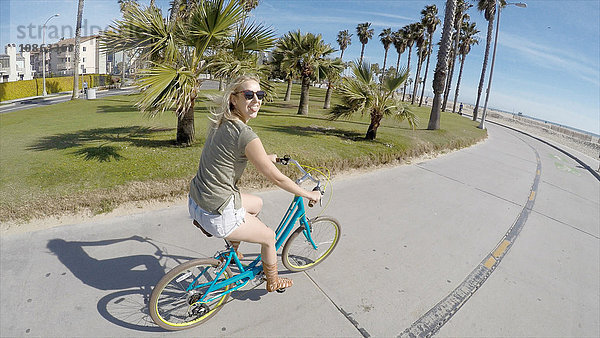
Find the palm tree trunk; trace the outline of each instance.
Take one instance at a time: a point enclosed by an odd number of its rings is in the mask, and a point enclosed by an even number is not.
[[[309,97],[310,79],[308,75],[303,75],[302,79],[302,83],[300,101],[299,105],[298,112],[297,114],[302,115],[308,115],[309,109]]]
[[[224,79],[225,78],[221,77],[219,79],[219,91],[224,91]]]
[[[411,100],[411,104],[414,105],[417,92],[418,92],[419,81],[418,80],[420,76],[420,72],[422,64],[422,54],[420,51],[418,55],[418,60],[417,71],[415,77],[414,85],[413,90],[413,94]]]
[[[456,86],[454,101],[452,112],[455,113],[456,106],[457,100],[458,102],[459,88],[460,84],[466,55],[462,55],[462,57],[460,57],[461,61],[458,78]]]
[[[421,95],[419,103],[419,107],[422,106],[424,94],[425,86],[427,78],[429,65],[430,63],[430,58],[432,51],[432,34],[430,34],[430,38],[429,41],[430,41],[429,45],[429,49],[427,57],[427,61],[425,73],[423,83],[422,92],[421,90]]]
[[[341,60],[343,60],[343,57],[345,49],[341,49],[340,61]]]
[[[451,41],[451,32],[454,19],[456,3],[457,0],[447,0],[444,21],[444,25],[440,47],[438,51],[438,58],[433,83],[434,95],[432,108],[428,125],[428,130],[438,130],[440,127],[441,107],[442,95],[444,88],[444,84],[447,73],[448,61],[448,57]]]
[[[409,51],[407,65],[407,69],[410,75],[410,65],[412,50],[412,46],[409,46]],[[406,100],[405,99],[405,94],[407,85],[406,81],[404,85],[403,92],[402,101]]]
[[[444,100],[442,108],[442,112],[446,110],[447,102],[451,88],[451,86],[456,58],[458,55],[459,44],[461,28],[462,28],[462,17],[465,13],[461,13],[461,18],[458,20],[459,24],[456,34],[454,45],[452,52],[452,57],[449,75],[446,88],[444,94]]]
[[[479,104],[484,83],[486,70],[488,61],[489,52],[492,40],[493,26],[494,17],[492,16],[488,22],[488,26],[487,39],[484,57],[481,76],[478,88],[478,92],[475,106],[473,112],[473,121],[476,121],[477,117]]]
[[[125,83],[125,79],[126,63],[126,51],[123,51],[122,53],[123,55],[122,60],[121,79],[120,84],[120,88],[123,88]]]
[[[398,54],[397,62],[396,67],[396,76],[398,75],[399,71],[399,66],[401,59],[401,54]]]
[[[177,128],[176,144],[180,145],[184,145],[188,146],[192,144],[195,135],[194,120],[194,105],[195,101],[196,100],[192,99],[190,106],[182,115],[179,109],[176,111],[178,119]]]
[[[173,9],[170,14],[170,21],[174,22],[176,19],[178,15],[179,7],[180,0],[172,0],[172,7]]]
[[[82,16],[83,14],[84,0],[79,0],[78,6],[78,10],[76,28],[75,46],[74,63],[74,75],[73,90],[71,100],[79,98],[79,68],[80,48],[81,28]]]
[[[374,140],[376,137],[377,130],[380,125],[381,120],[383,115],[371,113],[371,121],[366,134],[365,139],[368,140]]]
[[[383,66],[382,70],[383,74],[382,72],[382,79],[385,76],[386,62],[387,61],[388,49],[385,50]]]
[[[442,111],[446,111],[446,108],[449,95],[451,89],[451,85],[452,81],[455,62],[455,50],[452,50],[450,54],[451,54],[451,57],[449,61],[448,69],[448,75],[443,96]]]
[[[359,63],[361,63],[362,65],[363,60],[365,45],[367,44],[362,44],[360,59]]]
[[[285,96],[284,101],[290,101],[291,97],[292,87],[292,82],[293,80],[291,76],[289,76],[287,80],[287,87]]]
[[[331,96],[332,89],[333,87],[331,83],[328,83],[327,92],[326,90],[325,100],[323,108],[325,109],[329,109],[330,108]]]

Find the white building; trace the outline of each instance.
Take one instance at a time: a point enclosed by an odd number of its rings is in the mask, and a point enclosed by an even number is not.
[[[98,36],[80,37],[80,45],[79,74],[106,74],[106,53],[100,50]],[[50,59],[50,72],[55,76],[68,76],[74,74],[75,54],[75,37],[68,39],[63,39],[54,44],[49,47]]]
[[[22,80],[29,80],[33,78],[31,66],[31,58],[30,53],[25,51],[17,53],[17,48],[14,44],[10,44],[5,47],[5,54],[0,54],[0,82],[8,82]]]

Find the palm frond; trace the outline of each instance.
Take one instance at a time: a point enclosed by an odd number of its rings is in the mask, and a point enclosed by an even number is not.
[[[233,52],[236,53],[247,51],[252,51],[265,50],[273,47],[275,43],[275,34],[273,29],[265,27],[263,24],[253,23],[241,25],[237,28],[230,47]]]
[[[371,67],[370,63],[366,62],[361,63],[358,61],[354,61],[351,67],[352,72],[355,77],[360,81],[366,84],[371,84],[375,82],[375,75]]]
[[[143,95],[136,105],[142,112],[146,112],[151,115],[155,115],[174,108],[180,113],[190,106],[195,98],[198,82],[197,78],[193,72],[185,68],[179,68],[163,63],[161,64],[155,64],[152,68],[142,71],[142,77],[139,82]]]
[[[243,8],[237,1],[231,1],[227,3],[223,0],[205,0],[191,13],[189,21],[185,28],[189,31],[187,44],[196,48],[196,55],[203,55],[206,49],[227,38],[232,33],[236,23],[242,19],[244,14]]]
[[[174,35],[173,24],[168,22],[163,18],[160,10],[155,7],[151,7],[143,8],[135,6],[124,12],[124,20],[117,20],[113,22],[107,31],[102,34],[100,41],[102,50],[116,52],[137,49],[143,50],[141,57],[157,61],[161,57],[169,59],[173,59],[178,52],[177,43],[176,39]]]
[[[397,99],[393,99],[394,103],[389,103],[384,112],[384,115],[391,116],[400,121],[406,120],[412,130],[415,130],[419,123],[418,117],[411,109],[407,104]]]
[[[391,93],[395,91],[403,85],[407,80],[409,76],[408,68],[401,68],[396,75],[389,76],[384,78],[382,85],[382,89],[387,92]]]

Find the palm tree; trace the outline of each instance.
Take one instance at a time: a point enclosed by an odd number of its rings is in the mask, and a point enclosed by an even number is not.
[[[81,26],[84,4],[84,0],[79,0],[78,6],[78,10],[76,28],[75,46],[74,63],[74,77],[73,90],[71,100],[77,99],[79,96],[79,66],[80,48]]]
[[[291,48],[284,52],[291,63],[295,65],[296,70],[302,79],[300,101],[298,109],[298,114],[303,115],[308,115],[309,107],[309,92],[311,80],[319,80],[320,74],[318,70],[319,66],[323,63],[326,57],[336,51],[330,45],[325,43],[320,34],[316,35],[311,33],[303,34],[299,30],[297,31],[288,33],[291,40]]]
[[[214,0],[205,0],[192,7],[192,11],[180,12],[175,20],[166,20],[158,9],[151,7],[143,9],[135,7],[124,14],[123,20],[115,21],[103,35],[102,40],[105,49],[120,51],[138,49],[144,51],[142,56],[154,60],[151,68],[143,71],[139,84],[142,94],[136,106],[142,111],[147,112],[152,116],[173,109],[178,119],[176,144],[190,145],[194,138],[194,107],[202,81],[199,75],[205,73],[210,64],[205,62],[208,53],[219,48],[227,48],[234,55],[247,51],[258,51],[270,48],[274,45],[274,33],[257,23],[239,25],[244,15],[244,9],[236,1]]]
[[[329,118],[333,120],[341,118],[347,118],[356,113],[362,114],[367,113],[370,115],[370,124],[366,134],[365,139],[370,140],[374,140],[378,129],[384,116],[391,116],[401,120],[407,119],[409,125],[413,130],[416,126],[418,121],[416,116],[406,105],[395,98],[393,94],[407,79],[409,75],[408,71],[404,69],[396,76],[391,75],[384,78],[382,83],[378,84],[375,80],[376,76],[369,63],[358,63],[354,62],[351,67],[354,77],[350,77],[344,78],[341,87],[339,91],[340,95],[341,103],[334,106],[331,112],[329,112]]]
[[[455,113],[456,111],[456,104],[458,100],[459,90],[465,60],[467,55],[470,51],[473,44],[478,44],[479,40],[476,36],[479,32],[476,28],[476,23],[463,23],[463,27],[461,31],[461,35],[459,47],[460,63],[460,68],[459,72],[458,79],[456,86],[454,101],[452,112]]]
[[[423,43],[420,45],[419,49],[420,57],[418,67],[418,74],[420,74],[420,70],[428,55],[429,51],[429,41],[425,39],[423,39]],[[416,87],[416,92],[418,93],[421,89],[425,87],[425,79],[419,76],[417,76],[418,80],[418,84]],[[415,101],[416,99],[416,94],[415,96]]]
[[[444,88],[445,79],[447,75],[448,62],[448,58],[451,42],[451,35],[455,12],[456,2],[458,0],[447,0],[446,5],[441,43],[438,52],[438,56],[436,68],[434,75],[433,87],[434,93],[433,102],[428,127],[429,130],[437,130],[440,128],[441,106],[442,96]]]
[[[397,75],[400,65],[400,61],[402,53],[404,52],[407,46],[407,41],[405,35],[405,31],[401,29],[398,30],[393,33],[393,39],[394,39],[393,43],[398,55],[396,67],[396,75]]]
[[[260,1],[258,0],[238,0],[240,5],[243,7],[245,12],[248,13],[257,7],[258,7]]]
[[[485,78],[485,76],[488,60],[490,47],[492,42],[493,27],[493,23],[496,11],[496,1],[500,1],[500,6],[504,7],[507,3],[503,0],[478,0],[477,7],[478,11],[483,12],[485,18],[488,22],[487,37],[483,63],[481,75],[478,88],[478,92],[475,106],[473,112],[473,121],[477,120],[478,109]]]
[[[413,27],[415,27],[413,32],[415,37],[415,40],[417,48],[417,69],[415,77],[414,85],[413,90],[413,94],[411,98],[411,104],[415,105],[414,104],[417,93],[417,89],[420,82],[419,81],[421,66],[423,62],[423,58],[425,54],[424,47],[426,47],[425,42],[426,41],[424,36],[425,32],[425,28],[422,23],[418,23]]]
[[[393,38],[391,28],[385,28],[379,35],[381,43],[383,44],[385,52],[384,57],[383,67],[382,70],[383,74],[385,74],[386,64],[388,52],[390,45],[394,42]]]
[[[458,51],[459,47],[459,41],[463,24],[469,21],[470,17],[466,12],[472,5],[464,0],[458,0],[456,10],[454,24],[455,31],[453,36],[454,42],[451,52],[450,60],[449,65],[449,75],[447,79],[442,107],[442,111],[445,111],[446,109],[447,102],[451,88],[452,81],[456,59],[459,53]]]
[[[407,65],[407,69],[410,74],[410,67],[412,51],[412,48],[416,40],[417,36],[416,34],[420,28],[417,25],[417,23],[413,23],[402,27],[405,32],[405,36],[409,50]],[[404,102],[407,84],[405,81],[403,92],[403,96],[402,99]]]
[[[181,0],[172,0],[170,3],[170,7],[169,12],[170,10],[170,15],[169,20],[174,22],[179,15],[180,11],[180,4]]]
[[[350,35],[348,30],[338,31],[337,41],[339,45],[341,52],[340,58],[342,61],[345,49],[350,45],[351,45],[351,39],[352,35],[351,33]]]
[[[421,93],[420,101],[419,102],[419,106],[422,106],[424,93],[425,89],[425,84],[427,80],[428,72],[430,61],[430,57],[432,53],[433,39],[433,35],[439,23],[440,23],[440,19],[437,17],[438,11],[437,7],[434,5],[427,6],[421,11],[422,17],[422,23],[426,28],[428,36],[428,43],[429,49],[427,53],[427,61],[425,73],[423,82],[424,84]]]
[[[325,59],[320,63],[319,67],[320,77],[327,78],[327,89],[323,109],[330,109],[331,96],[333,89],[336,85],[342,78],[341,73],[344,69],[344,66],[341,58],[337,58],[333,59]]]
[[[360,58],[360,62],[364,61],[363,60],[365,46],[368,42],[373,36],[375,30],[370,28],[371,24],[372,23],[366,22],[364,23],[358,24],[356,28],[357,34],[362,45]]]
[[[298,51],[294,49],[294,43],[291,31],[282,37],[277,42],[276,47],[273,53],[274,62],[275,66],[279,68],[281,72],[285,74],[285,78],[287,82],[287,87],[284,101],[290,101],[293,81],[294,78],[297,74],[296,66],[299,61],[299,55],[295,54]]]
[[[250,12],[254,9],[259,6],[259,0],[238,0],[240,5],[244,8],[244,17],[242,20],[242,25],[245,25],[245,21],[247,18]]]

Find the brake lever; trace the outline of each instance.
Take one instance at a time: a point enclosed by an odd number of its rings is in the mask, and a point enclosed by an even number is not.
[[[277,162],[283,165],[288,165],[289,162],[291,158],[289,155],[284,155],[284,157],[282,158],[276,158],[276,162]]]

